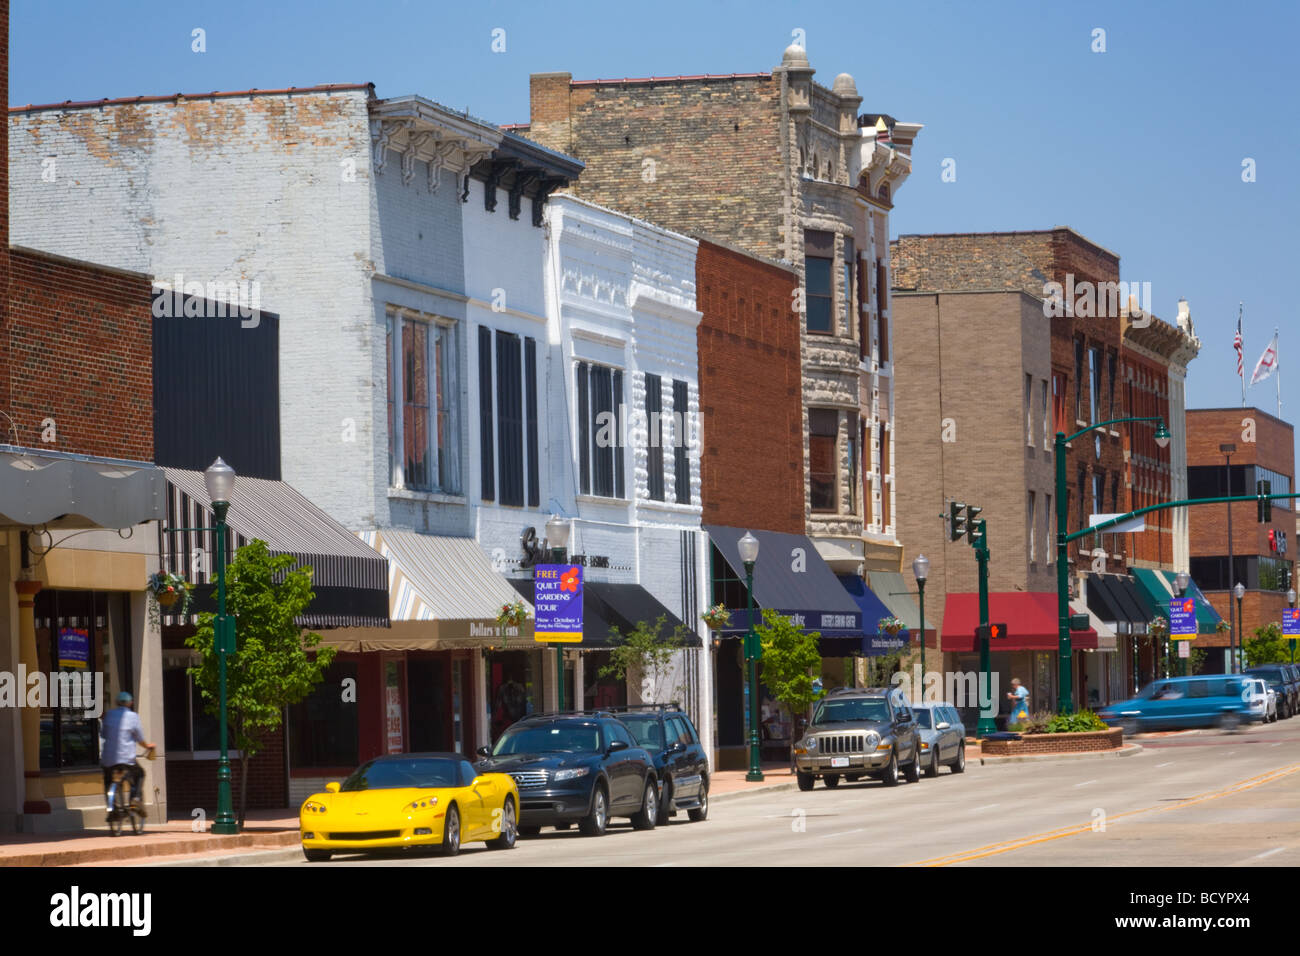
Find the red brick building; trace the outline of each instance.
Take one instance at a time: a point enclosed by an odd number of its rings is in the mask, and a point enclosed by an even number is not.
[[[1254,637],[1256,629],[1272,622],[1280,624],[1289,582],[1294,585],[1297,516],[1294,502],[1274,501],[1269,523],[1260,522],[1256,503],[1206,505],[1189,509],[1192,577],[1226,622],[1235,620],[1236,608],[1231,589],[1240,582],[1246,589],[1242,604],[1242,622],[1238,632],[1246,641]],[[1225,409],[1196,409],[1187,411],[1189,496],[1256,495],[1257,481],[1269,481],[1272,494],[1295,491],[1294,426],[1257,408],[1229,408]],[[1210,651],[1209,669],[1228,671],[1229,633],[1198,637],[1195,647]],[[1229,507],[1231,511],[1231,562],[1229,556]],[[1234,446],[1231,451],[1220,450],[1226,445]]]

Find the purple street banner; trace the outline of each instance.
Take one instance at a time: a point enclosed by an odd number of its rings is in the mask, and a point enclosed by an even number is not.
[[[1194,597],[1187,596],[1180,598],[1175,598],[1170,602],[1169,615],[1170,637],[1174,639],[1191,639],[1196,637],[1198,632],[1198,626]]]
[[[539,564],[534,567],[535,591],[534,600],[535,614],[534,633],[535,641],[547,643],[556,642],[581,643],[583,636],[583,590],[582,565]]]
[[[1282,611],[1283,635],[1294,637],[1300,637],[1300,608],[1289,608]]]
[[[79,669],[87,669],[89,662],[89,654],[90,646],[88,630],[81,628],[65,628],[60,629],[58,633],[57,646],[58,666]]]

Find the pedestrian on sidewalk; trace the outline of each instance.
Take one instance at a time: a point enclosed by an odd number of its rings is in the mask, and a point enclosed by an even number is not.
[[[113,767],[126,765],[130,779],[132,804],[142,807],[143,803],[140,797],[144,772],[136,760],[136,744],[140,743],[150,751],[156,746],[145,739],[140,718],[133,710],[133,695],[127,691],[122,691],[117,698],[118,707],[112,709],[102,718],[100,735],[102,742],[101,759],[107,808],[111,813],[112,807],[107,799]]]
[[[1012,701],[1010,714],[1007,719],[1007,729],[1028,720],[1029,716],[1028,705],[1029,693],[1018,678],[1013,678],[1011,682],[1012,690],[1005,696]]]

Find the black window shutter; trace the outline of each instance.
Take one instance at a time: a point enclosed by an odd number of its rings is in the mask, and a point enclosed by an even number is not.
[[[591,494],[590,466],[591,462],[591,430],[589,388],[589,368],[587,363],[579,362],[577,366],[578,416],[579,485],[581,494]]]
[[[658,501],[665,501],[664,474],[664,467],[661,414],[662,410],[662,384],[659,376],[647,374],[645,378],[646,391],[645,400],[648,427],[647,450],[648,488],[650,499]]]
[[[691,504],[691,479],[688,449],[688,383],[674,380],[672,384],[673,392],[674,447],[675,493],[677,503]]]
[[[624,498],[624,466],[621,429],[622,425],[623,377],[622,370],[614,369],[612,373],[612,410],[615,416],[614,421],[614,434],[612,444],[612,451],[614,462],[614,497]]]
[[[498,454],[500,474],[500,504],[522,506],[524,502],[522,385],[521,378],[520,341],[518,336],[498,330],[496,334],[497,352],[498,439]]]
[[[480,412],[481,481],[481,498],[486,501],[495,501],[492,389],[492,333],[490,329],[480,326],[478,332],[478,341]]]
[[[537,417],[538,402],[537,393],[536,340],[530,337],[525,339],[526,432],[528,465],[528,505],[533,508],[539,505],[538,424]]]
[[[597,496],[612,497],[614,492],[614,477],[615,447],[617,443],[617,428],[612,419],[612,400],[611,369],[605,366],[593,365],[590,370],[593,420],[593,466],[592,493]]]

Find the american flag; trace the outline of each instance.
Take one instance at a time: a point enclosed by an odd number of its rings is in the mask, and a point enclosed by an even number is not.
[[[1237,373],[1239,377],[1244,377],[1243,350],[1243,343],[1241,327],[1241,321],[1239,317],[1236,333],[1234,339],[1234,346],[1237,356]]]

